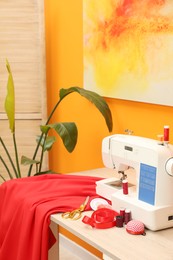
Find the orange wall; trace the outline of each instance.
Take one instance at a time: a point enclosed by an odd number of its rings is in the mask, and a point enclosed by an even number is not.
[[[82,0],[65,0],[61,1],[53,0],[45,0],[46,32],[47,73],[48,112],[53,107],[58,98],[58,92],[60,88],[67,88],[73,86],[83,86],[82,33]],[[53,120],[60,121],[73,121],[77,124],[79,132],[78,142],[74,152],[70,154],[66,151],[59,138],[57,136],[57,142],[50,154],[50,168],[55,171],[65,173],[101,167],[103,167],[101,156],[101,143],[103,138],[109,134],[102,117],[96,109],[88,102],[83,98],[76,94],[72,94],[67,97],[60,106],[55,115]],[[133,134],[153,138],[157,138],[157,134],[163,133],[163,125],[170,125],[170,141],[173,142],[173,107],[148,104],[138,102],[126,101],[115,99],[106,99],[112,111],[114,126],[112,134],[117,133],[123,133],[126,128],[133,130]]]

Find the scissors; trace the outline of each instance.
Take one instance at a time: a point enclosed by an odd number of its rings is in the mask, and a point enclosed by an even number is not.
[[[84,210],[89,200],[89,196],[87,196],[87,197],[83,203],[79,206],[80,207],[76,209],[68,212],[62,213],[62,217],[66,219],[69,218],[73,220],[76,220],[80,218],[82,213]]]

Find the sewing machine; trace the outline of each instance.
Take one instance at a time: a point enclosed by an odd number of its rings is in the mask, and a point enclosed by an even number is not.
[[[119,211],[122,207],[130,210],[132,215],[132,219],[136,219],[142,221],[147,228],[154,231],[171,227],[173,227],[173,145],[169,144],[160,143],[156,140],[136,136],[115,134],[117,135],[109,136],[103,139],[102,146],[102,154],[103,162],[106,167],[115,169],[120,175],[120,177],[101,180],[96,183],[96,193],[112,201],[112,205],[114,210]],[[128,179],[128,194],[123,194],[122,183],[124,179]]]

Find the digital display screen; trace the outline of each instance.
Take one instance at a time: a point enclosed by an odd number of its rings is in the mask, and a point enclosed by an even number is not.
[[[124,150],[133,151],[133,148],[129,146],[125,146],[124,148],[126,149]]]

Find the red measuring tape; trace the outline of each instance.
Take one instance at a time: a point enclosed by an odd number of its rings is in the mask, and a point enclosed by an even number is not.
[[[91,217],[85,216],[83,217],[82,222],[91,226],[98,229],[103,229],[110,228],[116,226],[116,222],[115,217],[120,214],[111,209],[105,208],[100,208],[92,213]]]

